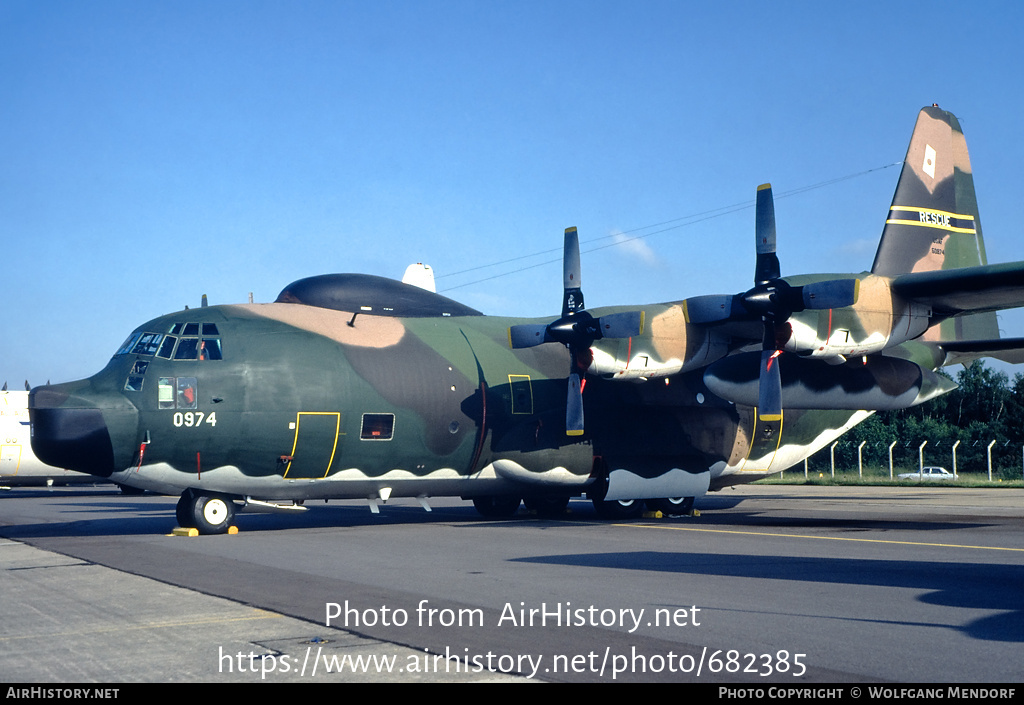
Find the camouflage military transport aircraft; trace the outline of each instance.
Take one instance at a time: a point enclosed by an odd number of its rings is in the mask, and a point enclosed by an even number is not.
[[[390,497],[412,497],[461,496],[488,516],[509,516],[522,502],[541,511],[559,511],[572,496],[588,495],[603,516],[629,516],[647,504],[681,513],[706,491],[753,480],[784,470],[825,446],[876,410],[910,407],[949,391],[954,385],[935,369],[983,355],[1019,356],[1024,340],[999,340],[994,310],[1024,305],[1024,262],[987,266],[967,147],[955,116],[932,106],[921,110],[871,272],[780,277],[770,186],[758,189],[754,286],[749,291],[660,304],[585,310],[576,230],[566,230],[563,309],[556,321],[489,317],[426,289],[374,276],[343,274],[309,277],[289,285],[273,303],[211,306],[161,316],[136,328],[102,371],[85,380],[33,388],[30,402],[34,452],[44,461],[140,488],[179,495],[178,523],[209,533],[226,531],[235,510],[294,507],[313,499],[367,498],[372,509]]]

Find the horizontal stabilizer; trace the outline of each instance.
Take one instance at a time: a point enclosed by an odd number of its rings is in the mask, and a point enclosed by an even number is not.
[[[991,357],[1012,364],[1019,364],[1024,363],[1024,338],[1009,338],[1005,339],[941,342],[939,346],[947,355],[947,364],[956,364],[973,360],[980,357]]]
[[[912,273],[896,276],[892,283],[892,290],[903,298],[931,306],[936,316],[947,317],[970,313],[992,311],[1024,306],[1024,262],[1010,263]]]

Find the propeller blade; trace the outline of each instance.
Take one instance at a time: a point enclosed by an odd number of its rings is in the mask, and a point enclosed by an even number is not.
[[[775,215],[771,184],[763,184],[757,189],[756,208],[756,222],[755,226],[756,246],[755,284],[760,285],[780,277],[780,266],[776,251],[776,236]]]
[[[583,435],[584,429],[583,402],[580,375],[575,371],[570,374],[568,381],[566,416],[566,434],[570,436],[574,436]]]
[[[761,354],[761,362],[758,395],[758,418],[762,421],[778,421],[782,419],[782,407],[781,396],[782,392],[781,379],[779,368],[779,359],[782,351],[765,349]]]
[[[515,349],[532,347],[550,341],[547,333],[548,329],[548,325],[544,324],[522,324],[509,327],[509,340],[510,348]]]
[[[737,317],[749,318],[746,310],[734,295],[705,295],[686,299],[683,304],[684,317],[687,322],[698,324],[714,323],[728,320]]]
[[[855,305],[859,295],[859,279],[841,279],[820,282],[803,286],[801,294],[805,309],[818,310],[840,308]]]
[[[574,226],[565,230],[563,261],[563,282],[564,292],[562,314],[563,318],[571,314],[584,309],[584,301],[581,289],[581,269],[579,243],[577,230]]]
[[[640,335],[643,331],[644,311],[631,311],[601,316],[598,320],[600,333],[599,338],[626,338]]]

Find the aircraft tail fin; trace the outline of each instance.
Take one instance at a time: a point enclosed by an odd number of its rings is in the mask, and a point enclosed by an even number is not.
[[[871,271],[875,274],[893,277],[903,274],[963,268],[987,264],[980,219],[968,149],[958,120],[953,114],[932,105],[920,111]],[[948,341],[994,339],[999,337],[995,312],[985,312],[948,319],[925,334],[925,339]]]

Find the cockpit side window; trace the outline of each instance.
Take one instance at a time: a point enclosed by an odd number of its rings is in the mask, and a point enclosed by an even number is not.
[[[198,359],[199,343],[199,338],[186,338],[184,337],[180,339],[173,359],[178,360],[193,360]]]
[[[157,333],[151,333],[147,332],[142,334],[137,342],[132,348],[131,353],[139,355],[151,355],[155,354],[164,335]]]
[[[223,355],[221,341],[217,325],[213,323],[196,323],[180,322],[172,324],[168,333],[156,354],[159,358],[178,360],[223,360]]]
[[[116,356],[129,353],[143,334],[140,332],[133,332],[117,351],[114,356]]]
[[[177,338],[174,336],[166,335],[156,355],[157,357],[165,359],[171,359]]]
[[[199,360],[222,360],[222,355],[221,346],[219,338],[203,338],[200,344]]]

